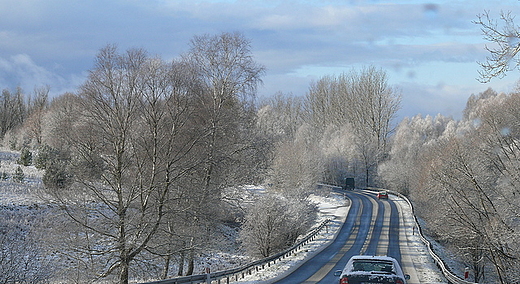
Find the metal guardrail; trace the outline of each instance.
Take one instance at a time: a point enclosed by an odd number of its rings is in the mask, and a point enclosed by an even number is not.
[[[251,275],[253,271],[258,271],[277,262],[279,260],[289,256],[300,249],[304,245],[313,240],[318,233],[331,221],[327,219],[303,239],[293,246],[277,254],[245,265],[237,268],[212,273],[178,277],[164,280],[142,283],[145,284],[166,284],[189,283],[211,283],[215,281],[219,284],[224,280],[228,284],[232,278],[237,281],[247,275]],[[366,188],[366,189],[379,191],[384,190],[405,200],[411,208],[415,224],[418,229],[420,238],[427,248],[434,261],[448,281],[453,284],[478,284],[478,283],[467,281],[457,276],[449,269],[441,258],[434,252],[432,244],[424,237],[421,227],[415,215],[415,208],[409,199],[405,196],[398,192],[379,188]],[[321,186],[329,186],[324,184]]]
[[[434,252],[432,244],[424,237],[421,226],[420,225],[415,214],[415,209],[413,205],[409,199],[404,195],[398,192],[393,191],[379,188],[367,188],[367,189],[380,191],[382,190],[386,191],[391,194],[395,195],[403,199],[407,202],[411,209],[415,224],[418,229],[419,235],[422,241],[426,246],[430,255],[431,255],[434,261],[450,284],[479,284],[477,283],[468,281],[461,278],[456,275],[449,269],[441,258]]]
[[[321,223],[321,224],[305,237],[293,246],[281,252],[269,257],[253,262],[237,268],[212,273],[178,277],[164,280],[142,283],[145,284],[166,284],[189,283],[211,283],[215,281],[220,284],[224,281],[229,284],[232,279],[237,281],[247,275],[251,275],[253,271],[258,271],[265,268],[265,266],[270,267],[271,263],[275,264],[279,260],[290,256],[311,241],[313,241],[316,236],[331,220],[327,219]]]

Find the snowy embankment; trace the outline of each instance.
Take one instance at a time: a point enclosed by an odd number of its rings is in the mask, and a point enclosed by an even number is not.
[[[327,219],[333,220],[318,235],[315,240],[307,244],[295,253],[251,275],[247,275],[235,283],[262,283],[291,270],[300,265],[303,261],[324,248],[326,244],[332,241],[336,233],[341,226],[349,210],[349,202],[340,194],[332,192],[327,196],[310,195],[310,200],[318,205],[319,212],[315,227]],[[19,157],[19,153],[0,149],[0,175],[4,178],[0,179],[0,210],[21,210],[28,215],[38,214],[45,206],[41,194],[43,171],[37,169],[33,166],[20,166],[24,174],[24,183],[17,182],[12,178],[19,166],[16,161]],[[208,251],[196,261],[196,273],[203,272],[205,267],[211,267],[212,271],[224,270],[240,266],[253,260],[244,254],[237,241],[238,233],[236,229],[222,225],[221,227],[223,238],[214,249]],[[443,278],[430,257],[426,248],[420,240],[419,236],[412,234],[407,234],[408,242],[414,243],[414,257],[413,261],[417,272],[418,283],[441,283]],[[403,218],[409,220],[413,218],[409,206],[401,206]],[[245,190],[251,195],[255,195],[264,189],[256,187]],[[450,266],[458,266],[455,261],[449,261]],[[243,190],[239,192],[244,195]],[[243,200],[247,202],[247,197]],[[443,247],[438,247],[441,251]]]
[[[21,166],[16,163],[20,155],[18,152],[0,149],[0,205],[7,206],[13,206],[11,205],[21,206],[25,205],[29,206],[42,203],[42,199],[40,197],[42,183],[41,179],[43,175],[43,171],[38,169],[34,166]],[[15,181],[14,177],[18,166],[22,169],[24,177],[23,182],[19,182]]]
[[[348,201],[340,194],[331,193],[330,197],[326,197],[311,195],[311,200],[317,204],[320,210],[319,217],[316,223],[318,224],[322,221],[328,218],[333,220],[328,227],[328,229],[321,232],[319,236],[315,241],[311,242],[293,255],[279,261],[264,269],[233,282],[234,283],[254,284],[269,283],[273,278],[289,272],[300,265],[307,259],[321,250],[330,242],[333,241],[335,234],[342,224],[349,210]],[[410,284],[421,283],[447,283],[441,272],[435,264],[428,251],[418,234],[414,233],[412,225],[406,235],[406,240],[410,245],[408,249],[413,251],[408,253],[411,255],[414,268],[415,277],[409,281]],[[411,224],[413,217],[411,208],[403,202],[398,202],[402,216],[402,221],[406,224]],[[391,197],[395,200],[401,200],[396,197]]]
[[[297,251],[292,255],[280,260],[266,268],[233,282],[234,283],[246,283],[250,284],[257,283],[263,283],[295,268],[308,258],[320,251],[325,245],[333,240],[336,232],[339,230],[349,209],[349,202],[341,195],[336,193],[331,193],[328,197],[313,195],[309,197],[310,201],[316,204],[319,210],[315,226],[317,226],[327,219],[331,219],[325,230],[322,230],[313,241],[303,246],[303,248]]]

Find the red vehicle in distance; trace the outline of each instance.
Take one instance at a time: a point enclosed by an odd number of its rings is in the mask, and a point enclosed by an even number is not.
[[[390,198],[388,196],[388,192],[384,191],[382,191],[378,193],[377,196],[378,199],[386,199]]]

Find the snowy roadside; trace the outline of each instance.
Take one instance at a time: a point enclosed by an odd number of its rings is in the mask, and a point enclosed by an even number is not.
[[[235,283],[263,283],[282,274],[287,273],[300,265],[308,258],[325,248],[325,244],[331,242],[344,221],[349,209],[349,204],[342,194],[332,192],[327,197],[315,195],[310,195],[310,200],[318,205],[319,211],[315,226],[317,226],[327,219],[333,220],[317,236],[314,241],[307,243],[304,247],[285,259],[279,261],[264,269],[246,276]],[[33,166],[21,167],[26,178],[22,184],[9,179],[0,181],[0,207],[7,211],[15,208],[35,214],[38,214],[32,210],[45,203],[41,198],[41,192],[43,171],[37,169]],[[226,237],[219,246],[221,251],[216,251],[203,256],[198,260],[197,271],[201,271],[211,262],[212,271],[223,270],[242,265],[252,260],[245,256],[236,245],[237,232],[235,229],[222,226],[223,233]],[[413,263],[417,272],[418,283],[446,283],[418,235],[413,234],[409,225],[406,235],[409,243],[413,244]],[[15,163],[20,153],[3,149],[0,152],[0,173],[5,172],[8,176],[12,176],[19,165]],[[399,203],[405,223],[411,223],[413,218],[411,210],[404,201]],[[454,261],[448,261],[450,267],[455,267],[455,271],[460,270],[460,265]],[[249,194],[257,193],[263,189],[255,188],[250,190]],[[445,252],[443,258],[448,257]],[[393,197],[396,201],[399,198]]]
[[[316,226],[317,226],[327,219],[331,219],[325,230],[322,230],[313,241],[305,245],[299,250],[290,256],[280,260],[266,268],[261,270],[236,281],[232,281],[232,283],[242,283],[251,284],[268,283],[268,280],[272,279],[282,274],[287,273],[300,265],[308,258],[325,248],[325,244],[331,242],[334,238],[336,233],[342,225],[350,207],[348,201],[340,194],[331,192],[330,196],[326,197],[314,195],[310,195],[310,200],[317,204],[319,211]]]
[[[405,232],[400,235],[406,239],[401,240],[401,250],[403,261],[407,258],[409,259],[411,267],[408,268],[411,271],[406,271],[407,267],[403,267],[406,273],[411,275],[411,279],[406,282],[412,284],[426,283],[430,284],[447,283],[447,281],[438,267],[437,267],[426,246],[422,241],[415,226],[412,210],[406,201],[396,196],[390,195],[390,199],[396,203],[399,208],[400,213],[401,225],[404,229]]]
[[[312,200],[317,203],[320,210],[318,224],[327,218],[331,218],[333,220],[327,231],[323,231],[316,240],[306,245],[303,249],[288,257],[264,269],[246,276],[238,281],[231,281],[235,283],[254,284],[267,283],[275,277],[288,273],[301,265],[304,261],[325,248],[325,245],[333,240],[336,233],[342,224],[349,210],[348,201],[345,201],[343,195],[332,193],[330,197],[311,196]],[[398,204],[402,213],[402,222],[407,226],[406,237],[404,241],[408,242],[408,248],[415,272],[415,281],[409,283],[426,283],[430,284],[443,283],[447,282],[429,254],[426,247],[414,230],[412,225],[413,217],[411,209],[403,200],[396,197],[392,197]]]

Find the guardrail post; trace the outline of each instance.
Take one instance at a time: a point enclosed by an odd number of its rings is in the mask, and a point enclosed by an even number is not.
[[[220,284],[223,277],[226,277],[226,283],[229,284],[232,280],[234,275],[234,281],[239,281],[239,277],[245,278],[246,273],[252,274],[253,267],[256,271],[260,271],[260,265],[262,265],[261,269],[265,269],[265,263],[269,267],[271,267],[271,261],[274,266],[277,260],[281,260],[293,255],[304,247],[304,245],[316,239],[316,236],[321,230],[330,220],[326,220],[319,226],[302,240],[290,248],[274,256],[266,258],[260,261],[255,262],[240,268],[228,270],[218,274],[219,276],[215,276],[214,282]],[[211,276],[209,271],[205,274],[181,277],[165,280],[165,283],[211,283]]]
[[[206,274],[206,282],[207,284],[211,284],[210,268],[208,267],[207,266],[205,270]]]

